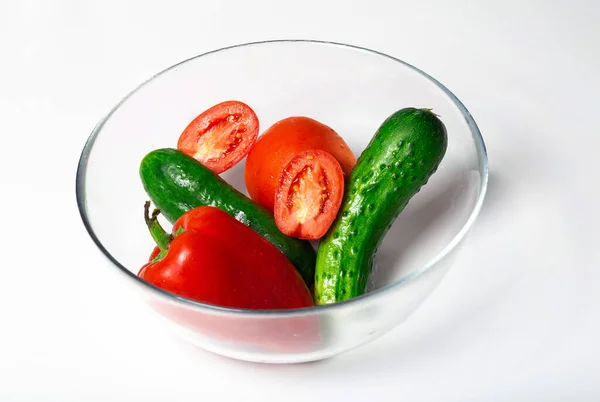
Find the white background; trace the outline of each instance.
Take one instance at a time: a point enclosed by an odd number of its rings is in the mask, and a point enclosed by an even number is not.
[[[257,401],[357,400],[400,401],[600,401],[600,178],[597,159],[600,147],[600,3],[596,1],[338,1],[229,1],[162,2],[4,0],[0,4],[0,251],[0,401],[96,401],[117,400],[170,401],[234,400]],[[200,351],[153,328],[143,307],[123,301],[121,277],[110,271],[83,228],[75,205],[75,172],[80,150],[93,126],[123,95],[156,72],[190,56],[235,43],[278,38],[305,38],[345,42],[389,53],[427,71],[451,89],[469,107],[487,142],[490,160],[490,187],[484,208],[455,265],[424,305],[403,325],[368,346],[327,361],[293,366],[270,366],[239,362]]]

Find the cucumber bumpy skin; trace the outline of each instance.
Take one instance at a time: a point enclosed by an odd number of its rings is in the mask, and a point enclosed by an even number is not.
[[[320,243],[317,255],[315,279],[315,302],[320,305],[344,301],[363,294],[372,268],[374,254],[397,216],[437,169],[447,149],[447,135],[445,126],[430,109],[405,108],[396,112],[385,120],[359,158],[349,178],[345,196],[336,219]]]
[[[298,270],[309,288],[313,285],[316,254],[309,242],[289,237],[282,233],[277,227],[272,214],[227,183],[216,174],[191,157],[175,149],[164,148],[151,151],[143,159],[140,165],[140,176],[145,190],[152,201],[169,222],[173,223],[186,212],[198,206],[213,206],[223,210],[258,233],[278,248]]]

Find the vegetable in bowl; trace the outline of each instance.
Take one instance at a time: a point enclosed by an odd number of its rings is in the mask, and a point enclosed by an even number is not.
[[[231,306],[231,299],[239,300],[238,308],[296,308],[310,306],[294,278],[302,278],[304,287],[314,291],[314,304],[329,304],[347,300],[364,294],[376,250],[400,212],[435,172],[447,150],[447,135],[445,125],[430,109],[404,108],[394,113],[383,122],[358,160],[340,135],[331,128],[311,118],[294,116],[278,121],[254,142],[259,120],[250,107],[239,101],[227,101],[209,109],[189,124],[180,139],[178,149],[165,148],[150,151],[141,162],[140,175],[147,194],[158,209],[174,226],[171,243],[178,246],[174,254],[188,255],[190,259],[174,257],[163,243],[160,253],[140,271],[140,277],[173,293],[199,301],[224,306]],[[240,161],[246,154],[245,180],[251,198],[246,197],[219,177],[218,173]],[[222,148],[240,143],[237,130],[249,130],[251,146],[232,147],[233,157]],[[229,237],[232,244],[221,260],[209,251],[220,248],[211,237],[216,233],[225,246]],[[248,254],[252,264],[238,264],[238,270],[228,271],[236,254]],[[193,236],[181,221],[189,222],[194,215],[195,224],[206,229]],[[228,109],[222,105],[237,105],[243,112],[238,119],[227,117]],[[233,291],[222,285],[228,275],[237,285]],[[152,234],[158,233],[156,220],[149,219]],[[286,299],[286,291],[291,305],[276,302],[277,296]],[[319,240],[317,254],[307,240]],[[170,278],[169,273],[179,269],[181,278]],[[254,301],[269,298],[274,302],[258,305]],[[209,148],[210,143],[218,148],[214,153]],[[179,246],[187,237],[188,247]],[[217,155],[216,159],[206,159],[206,155]],[[206,140],[207,135],[215,137],[214,141]],[[151,279],[153,269],[159,272]],[[290,267],[298,276],[290,275]]]

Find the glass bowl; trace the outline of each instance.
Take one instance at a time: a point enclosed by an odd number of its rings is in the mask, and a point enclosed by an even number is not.
[[[106,269],[118,269],[135,294],[169,327],[203,349],[234,358],[256,362],[289,363],[324,359],[372,341],[404,321],[433,290],[452,264],[459,245],[476,219],[484,198],[488,178],[485,145],[475,122],[463,104],[444,86],[422,71],[393,57],[363,48],[328,42],[283,40],[238,45],[214,51],[186,60],[155,75],[121,100],[97,125],[83,149],[77,173],[77,200],[83,222],[93,240],[107,259]],[[390,114],[404,107],[432,108],[445,124],[448,134],[448,150],[438,170],[398,217],[376,255],[373,272],[365,295],[345,302],[294,310],[260,311],[224,308],[192,301],[168,293],[141,280],[136,275],[154,246],[143,220],[143,204],[147,199],[138,174],[140,161],[146,153],[156,148],[175,147],[180,133],[195,116],[216,103],[232,99],[243,101],[254,109],[260,120],[261,132],[280,119],[295,115],[309,116],[334,128],[358,156],[370,140],[379,126]],[[243,162],[221,176],[245,194]]]

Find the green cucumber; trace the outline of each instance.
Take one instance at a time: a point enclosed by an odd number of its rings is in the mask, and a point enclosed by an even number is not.
[[[175,149],[166,148],[151,151],[143,159],[140,166],[140,175],[145,191],[166,219],[172,223],[189,210],[199,206],[213,206],[223,210],[251,228],[277,247],[290,261],[296,267],[310,289],[314,280],[315,252],[309,242],[285,236],[278,228],[271,213],[238,191],[210,170],[194,159]]]
[[[447,150],[447,134],[444,124],[428,109],[405,108],[396,112],[385,120],[357,161],[346,186],[346,192],[337,217],[319,245],[317,256],[315,279],[315,300],[318,305],[344,301],[363,294],[372,268],[374,254],[397,216],[436,170]]]

